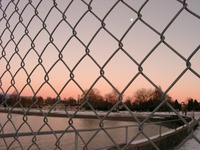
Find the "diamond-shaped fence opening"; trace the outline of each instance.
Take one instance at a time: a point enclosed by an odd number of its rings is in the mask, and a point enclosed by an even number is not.
[[[140,148],[137,143],[149,143],[148,148],[156,149],[179,148],[184,149],[184,145],[191,137],[196,143],[200,143],[198,131],[193,132],[199,121],[199,85],[200,72],[199,67],[200,45],[199,41],[200,35],[199,29],[200,23],[199,1],[189,1],[185,0],[169,1],[146,0],[140,1],[116,0],[112,1],[76,0],[69,1],[61,0],[41,0],[33,1],[11,0],[9,1],[0,1],[0,113],[0,147],[4,149],[114,149]],[[183,134],[177,142],[171,133]],[[166,148],[165,140],[174,144]],[[170,141],[169,137],[174,140]],[[183,104],[187,103],[187,107]]]

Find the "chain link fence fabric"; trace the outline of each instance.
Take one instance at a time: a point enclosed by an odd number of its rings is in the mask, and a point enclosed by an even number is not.
[[[95,138],[101,135],[108,141],[118,149],[125,149],[141,135],[145,138],[153,145],[155,149],[160,149],[150,138],[144,127],[150,118],[161,108],[165,106],[172,112],[176,114],[181,121],[190,126],[182,115],[168,103],[168,94],[175,89],[178,83],[183,79],[187,78],[190,73],[199,87],[200,69],[199,71],[200,37],[199,27],[200,23],[200,14],[198,8],[197,11],[190,0],[173,0],[167,1],[143,0],[139,1],[121,0],[103,1],[97,0],[8,0],[0,0],[0,76],[1,112],[6,111],[6,116],[1,117],[0,128],[0,144],[6,149],[41,149],[41,143],[45,144],[47,148],[49,144],[51,149],[91,149],[90,143],[101,143]],[[137,81],[141,87],[147,85],[156,89],[161,93],[162,100],[158,106],[142,121],[130,109],[124,102],[126,93],[127,92],[138,88]],[[130,137],[126,138],[126,144],[121,146],[117,139],[119,135],[115,134],[113,130],[108,130],[105,126],[106,120],[119,105],[123,107],[131,117],[135,119],[138,127],[137,134],[131,136],[130,131],[126,131],[126,128],[116,130],[123,133],[129,132]],[[116,95],[116,103],[101,116],[94,105],[90,100],[89,95],[93,89],[99,88],[103,91],[104,87],[109,87]],[[83,112],[86,105],[89,107],[93,116],[97,121],[96,126],[92,129],[85,130],[77,127],[78,122],[76,118],[79,114]],[[70,96],[75,90],[77,93],[79,104],[74,111],[69,111],[61,101],[65,96]],[[41,103],[42,95],[55,97],[52,105],[45,109],[41,107]],[[58,107],[64,108],[62,114],[62,118],[58,118],[50,119],[53,115]],[[191,134],[176,148],[178,149],[191,137],[200,144],[199,140],[193,133],[193,129],[191,126]],[[162,80],[166,80],[166,86],[162,90],[159,85],[159,81],[157,75],[162,76]],[[52,125],[52,122],[56,122],[62,126],[57,128]],[[174,65],[179,73],[173,74]],[[157,67],[158,74],[150,71]],[[24,105],[24,100],[28,97],[30,101]],[[107,146],[102,143],[97,148]],[[65,144],[69,139],[74,139],[69,143]],[[161,63],[162,67],[153,66]],[[175,64],[170,60],[176,59]],[[36,116],[29,116],[35,112]],[[18,117],[16,113],[22,114]],[[28,139],[27,143],[23,142]]]

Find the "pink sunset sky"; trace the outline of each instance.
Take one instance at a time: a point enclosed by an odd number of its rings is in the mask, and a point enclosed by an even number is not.
[[[52,8],[53,2],[47,0],[42,2],[36,1],[32,2],[31,4],[25,1],[0,1],[2,6],[0,12],[0,37],[1,41],[0,46],[0,93],[12,93],[16,91],[22,95],[33,96],[34,94],[45,97],[49,96],[56,97],[58,93],[62,98],[67,98],[71,96],[75,98],[82,94],[82,90],[90,89],[91,86],[99,90],[102,96],[112,91],[112,86],[124,93],[124,97],[133,96],[136,90],[143,88],[150,89],[155,89],[154,85],[161,87],[163,92],[167,92],[172,98],[180,101],[184,101],[188,98],[196,99],[200,102],[200,51],[199,47],[200,43],[200,18],[200,1],[195,0],[187,1],[187,8],[197,15],[195,16],[184,10],[181,2],[173,0],[150,0],[141,10],[141,20],[138,19],[138,12],[145,1],[141,0],[124,0],[124,2],[113,0],[85,1],[85,3],[77,0],[72,3],[64,0],[57,1],[57,6]],[[170,26],[170,22],[178,12],[181,12]],[[187,68],[187,59],[191,64],[191,68],[193,72]],[[165,37],[164,42],[161,42],[161,34]],[[138,70],[139,66],[143,69],[140,75]],[[92,10],[87,12],[89,4]],[[154,28],[154,30],[148,27],[145,23]],[[109,14],[108,13],[114,5],[116,5]],[[120,47],[120,42],[124,45]],[[15,38],[10,39],[11,35]],[[35,14],[37,9],[38,15]],[[101,23],[105,24],[104,28]],[[171,48],[175,49],[175,53]],[[3,15],[5,11],[6,16]]]

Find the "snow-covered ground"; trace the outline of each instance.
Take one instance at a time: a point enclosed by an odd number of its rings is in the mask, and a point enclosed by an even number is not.
[[[181,150],[198,150],[200,149],[200,145],[199,141],[198,143],[196,139],[192,138],[191,138],[185,142],[181,147],[181,148],[178,149]],[[200,125],[199,128],[198,126],[196,130],[195,130],[193,135],[200,141]],[[194,116],[197,121],[200,117],[200,112],[194,112]],[[189,112],[188,115],[192,115],[192,112]]]
[[[181,148],[178,149],[180,150],[199,150],[200,148],[200,143],[199,143],[193,138],[190,139],[184,143],[181,147]],[[194,134],[197,139],[200,140],[200,127],[199,127],[195,130]]]

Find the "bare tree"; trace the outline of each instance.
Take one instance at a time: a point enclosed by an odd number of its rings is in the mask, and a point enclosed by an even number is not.
[[[117,92],[113,89],[111,93],[106,94],[105,97],[106,101],[113,104],[113,105],[117,103],[119,96]]]
[[[134,95],[134,97],[135,103],[139,103],[137,104],[147,102],[148,100],[152,98],[153,92],[151,89],[148,90],[144,88],[137,90]]]

